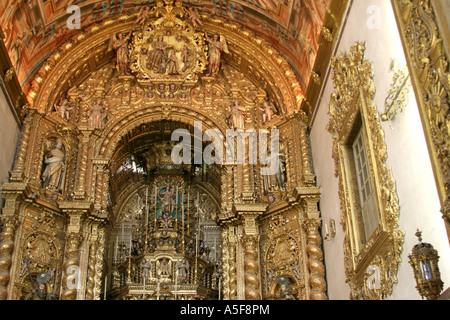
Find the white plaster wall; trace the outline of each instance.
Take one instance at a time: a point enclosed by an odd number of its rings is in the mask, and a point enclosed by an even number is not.
[[[414,245],[418,243],[415,233],[418,227],[423,233],[423,240],[430,243],[438,250],[441,257],[439,265],[445,289],[450,287],[450,251],[449,242],[440,210],[440,204],[419,114],[412,88],[406,109],[390,122],[381,124],[384,130],[388,153],[387,165],[392,168],[400,203],[400,229],[405,232],[405,242],[403,247],[402,260],[398,274],[398,284],[394,288],[393,294],[387,299],[400,299],[404,300],[421,299],[415,288],[414,276],[408,257]],[[374,101],[380,114],[384,112],[384,104],[393,76],[389,70],[391,57],[396,59],[403,67],[406,63],[390,0],[358,0],[353,2],[336,53],[342,51],[348,52],[355,41],[363,41],[366,45],[365,58],[372,62],[374,69],[374,81],[377,92]],[[348,299],[350,290],[345,282],[343,246],[344,235],[340,222],[340,208],[338,194],[338,179],[334,176],[335,166],[331,156],[332,140],[326,129],[329,119],[327,112],[331,93],[334,91],[331,78],[328,76],[311,130],[311,140],[313,159],[318,185],[322,190],[322,198],[320,205],[323,221],[327,223],[331,217],[337,222],[337,235],[333,240],[324,242],[324,246],[329,298],[333,300],[338,299]]]
[[[9,172],[11,171],[13,164],[18,140],[19,136],[19,128],[17,123],[13,115],[9,106],[3,90],[0,89],[0,185],[8,181],[9,177]],[[0,192],[0,209],[2,206],[3,200]]]

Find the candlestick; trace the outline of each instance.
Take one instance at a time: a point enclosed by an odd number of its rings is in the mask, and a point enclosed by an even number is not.
[[[104,300],[106,300],[107,286],[107,276],[105,276],[105,281],[104,296]]]
[[[190,237],[190,226],[189,222],[190,214],[190,186],[188,192],[187,207],[188,205],[187,210],[187,233]]]
[[[145,200],[146,198],[145,202],[146,200],[145,206],[146,216],[146,220],[145,225],[148,226],[148,188],[147,186],[146,192],[146,196]]]
[[[132,236],[130,232],[129,248],[129,255],[131,258],[132,244]]]
[[[177,300],[177,287],[178,273],[178,269],[176,269],[175,274],[175,300]]]
[[[143,282],[143,299],[145,299],[145,295],[146,285],[146,277],[144,277]]]
[[[114,260],[117,261],[117,257],[118,245],[118,235],[116,235],[115,247],[115,251]]]

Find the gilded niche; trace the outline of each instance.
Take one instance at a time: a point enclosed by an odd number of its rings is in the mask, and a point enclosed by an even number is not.
[[[339,193],[341,205],[341,218],[345,236],[344,246],[346,277],[351,289],[351,299],[381,299],[392,293],[393,285],[397,283],[397,274],[404,235],[403,231],[398,230],[399,222],[399,201],[397,196],[395,182],[390,168],[386,167],[387,149],[377,110],[372,103],[375,92],[373,81],[373,71],[371,63],[364,59],[365,45],[358,42],[352,46],[350,53],[342,53],[332,59],[332,77],[336,91],[332,95],[329,107],[330,121],[327,128],[333,137],[333,156],[336,168],[336,174],[339,178]],[[363,176],[366,184],[360,184]]]

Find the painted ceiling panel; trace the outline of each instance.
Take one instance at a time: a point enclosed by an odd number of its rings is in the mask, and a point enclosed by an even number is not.
[[[111,17],[137,13],[144,6],[154,6],[157,1],[139,0],[1,0],[0,5],[0,25],[5,35],[5,44],[9,52],[12,63],[22,86],[25,92],[34,73],[52,52],[73,36],[89,26]],[[309,80],[311,70],[315,60],[321,28],[330,0],[211,0],[207,1],[197,0],[184,1],[185,6],[197,7],[202,15],[217,15],[240,23],[267,41],[282,54],[296,72],[305,89]],[[66,22],[73,17],[74,11],[67,10],[70,5],[75,5],[81,10],[80,29],[69,29]]]

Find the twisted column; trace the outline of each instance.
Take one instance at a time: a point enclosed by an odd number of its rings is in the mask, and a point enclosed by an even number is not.
[[[305,226],[307,234],[307,247],[309,275],[309,284],[311,289],[310,296],[310,300],[327,300],[326,290],[325,271],[323,260],[323,252],[321,247],[322,239],[318,228],[321,226],[321,221],[320,217],[315,219],[309,219],[305,222]]]
[[[2,232],[0,235],[0,300],[7,300],[7,286],[10,280],[10,269],[12,262],[12,255],[14,247],[14,240],[13,242],[16,227],[17,225],[17,221],[14,217],[8,216],[4,216],[2,219]]]
[[[234,239],[230,239],[229,244],[229,257],[228,261],[229,267],[229,300],[236,300],[237,296],[237,281],[236,260],[236,245],[235,241],[232,240]]]
[[[80,232],[82,227],[83,222],[82,217],[87,213],[90,203],[82,203],[66,201],[61,201],[59,204],[61,210],[69,216],[69,223],[67,227],[65,250],[63,268],[64,275],[62,283],[63,291],[61,297],[62,300],[75,300],[77,297],[77,293],[80,286],[80,247],[82,243],[82,236]]]
[[[228,232],[229,231],[225,230],[222,233],[222,245],[223,243],[222,250],[222,284],[223,282],[222,288],[222,292],[223,300],[228,300],[230,299],[229,294],[229,286],[230,282],[229,273],[229,265],[228,260],[229,262],[228,236]]]
[[[87,279],[86,292],[86,300],[93,300],[94,298],[95,277],[96,273],[95,266],[96,268],[96,263],[98,244],[97,226],[93,224],[92,230],[92,234],[90,240],[90,247],[88,265]]]
[[[66,240],[66,248],[64,265],[63,265],[65,274],[63,278],[63,292],[61,296],[61,300],[75,300],[77,297],[77,291],[79,287],[79,248],[81,244],[82,238],[81,234],[76,233],[72,232],[67,235]]]
[[[259,243],[259,235],[247,235],[243,237],[244,251],[244,273],[245,295],[245,300],[260,300],[261,298],[260,290],[259,271],[259,257],[257,249],[256,249]]]

